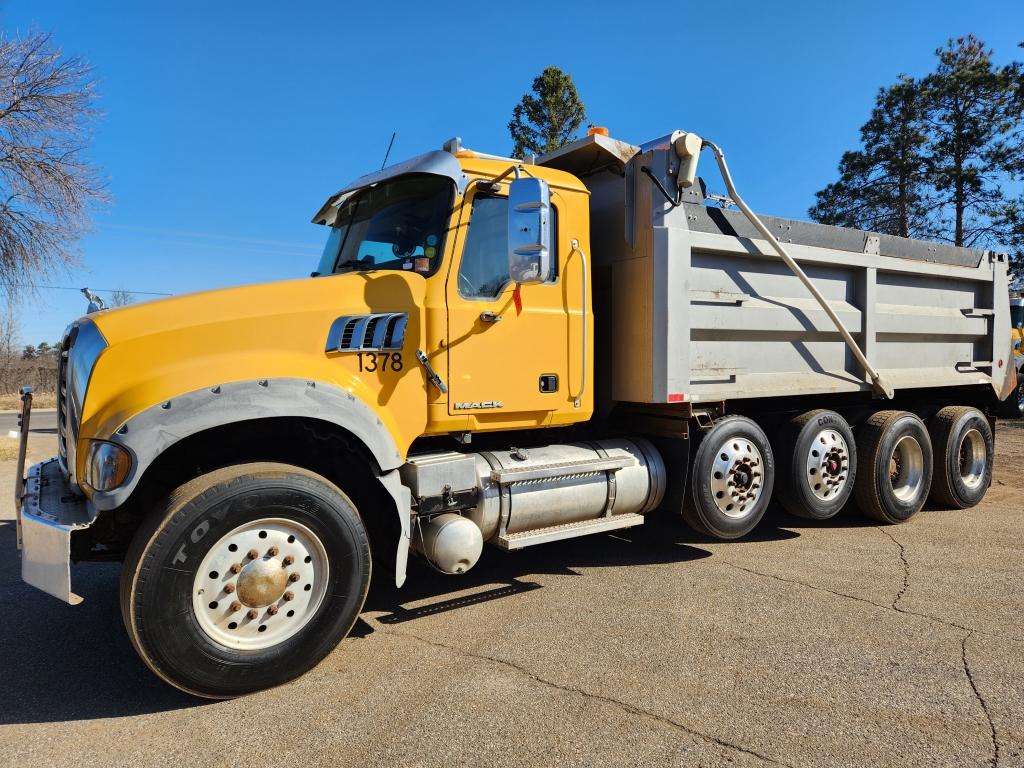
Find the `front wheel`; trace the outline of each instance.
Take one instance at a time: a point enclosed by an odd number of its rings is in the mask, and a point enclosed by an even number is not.
[[[154,673],[182,691],[208,698],[227,698],[278,685],[299,676],[323,659],[351,629],[365,600],[371,571],[369,540],[354,504],[342,491],[321,476],[291,465],[261,463],[222,468],[181,485],[138,531],[127,554],[121,578],[121,609],[128,633],[137,652]]]

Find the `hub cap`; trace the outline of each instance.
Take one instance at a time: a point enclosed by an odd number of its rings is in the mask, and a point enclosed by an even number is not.
[[[752,512],[762,492],[762,482],[763,460],[761,453],[747,438],[735,437],[722,442],[712,467],[711,486],[712,495],[719,510],[729,518],[743,518]]]
[[[328,561],[326,551],[320,539],[306,526],[291,520],[269,518],[250,522],[231,531],[210,549],[195,576],[193,590],[193,611],[199,625],[212,640],[227,647],[245,649],[262,649],[278,644],[296,634],[313,617],[325,597],[328,580]]]
[[[924,471],[924,463],[923,450],[916,439],[908,435],[900,439],[896,444],[890,459],[890,479],[895,496],[902,501],[912,501],[916,499],[922,486]]]
[[[977,429],[970,429],[964,435],[960,444],[958,462],[960,477],[965,486],[970,489],[975,489],[983,482],[987,457],[987,449],[984,438]]]
[[[805,464],[805,477],[811,491],[820,500],[826,501],[836,498],[846,486],[849,476],[849,449],[847,443],[841,434],[833,429],[823,429],[815,437],[809,449]]]

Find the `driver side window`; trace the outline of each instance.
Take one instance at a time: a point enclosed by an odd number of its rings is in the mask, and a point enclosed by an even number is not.
[[[474,200],[458,275],[458,290],[460,295],[466,298],[497,298],[510,280],[508,265],[507,246],[508,197],[478,195]],[[552,244],[557,243],[557,212],[553,206],[551,212]],[[557,268],[557,246],[554,247],[553,262],[556,266],[552,281],[556,280]]]

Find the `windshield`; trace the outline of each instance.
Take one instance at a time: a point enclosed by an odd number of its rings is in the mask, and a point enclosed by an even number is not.
[[[1020,327],[1024,322],[1024,305],[1011,305],[1010,309],[1011,315],[1011,323],[1013,327]]]
[[[399,269],[431,274],[440,262],[444,235],[452,203],[453,187],[450,179],[429,175],[400,177],[359,191],[342,204],[325,246],[318,271],[322,275],[354,270]]]

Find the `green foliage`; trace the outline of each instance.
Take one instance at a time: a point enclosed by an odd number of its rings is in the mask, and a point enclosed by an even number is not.
[[[585,107],[569,74],[554,66],[548,66],[532,83],[532,93],[526,93],[515,107],[508,127],[514,146],[512,153],[514,157],[523,157],[529,154],[540,154],[552,151],[570,142],[585,119]]]
[[[895,86],[880,89],[870,118],[861,128],[862,149],[844,153],[839,165],[840,179],[817,193],[817,204],[809,210],[811,217],[822,223],[851,227],[907,237],[929,237],[935,234],[930,217],[932,198],[928,185],[928,166],[925,152],[928,142],[924,99],[918,82],[903,75]]]
[[[844,154],[839,166],[839,180],[819,191],[809,214],[816,221],[903,236],[941,240],[960,246],[1003,249],[1008,248],[1020,259],[1024,254],[1024,199],[1013,200],[1011,184],[1024,176],[1024,66],[1019,61],[1000,67],[993,64],[991,51],[974,35],[953,39],[936,51],[938,62],[934,71],[919,80],[901,75],[896,85],[880,90],[870,118],[861,129],[862,148]]]
[[[936,49],[939,65],[936,71],[924,79],[923,87],[928,103],[928,119],[931,131],[929,162],[933,185],[938,193],[946,238],[957,245],[974,246],[994,232],[993,223],[1007,203],[1004,187],[1006,173],[1011,172],[1011,135],[1019,128],[1021,117],[1015,87],[1020,71],[1019,63],[996,69],[983,42],[971,35],[948,42],[946,49]]]

